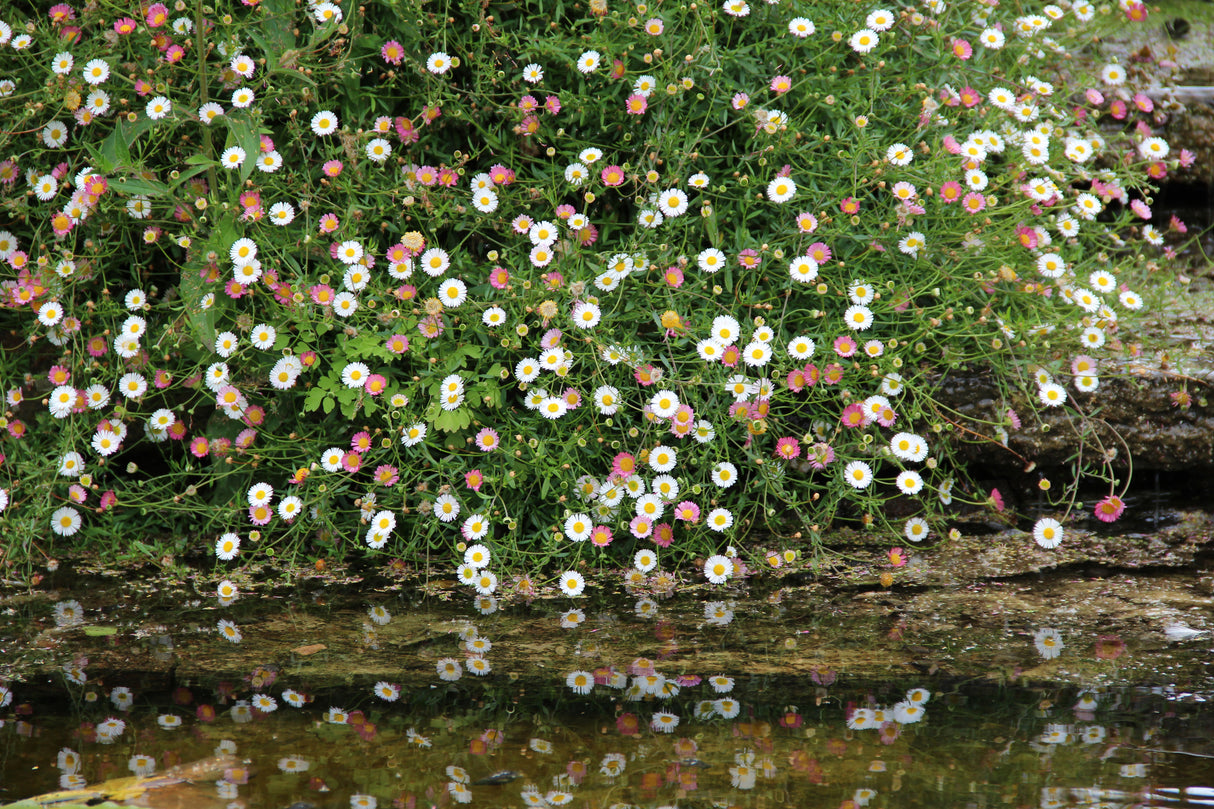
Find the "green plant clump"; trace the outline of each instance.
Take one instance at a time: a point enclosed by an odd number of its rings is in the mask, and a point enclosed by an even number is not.
[[[1146,16],[1141,4],[928,1],[908,7],[842,2],[415,2],[186,2],[127,6],[102,0],[80,8],[62,2],[32,15],[10,6],[0,27],[0,253],[3,277],[3,530],[9,563],[43,560],[65,541],[115,550],[338,558],[355,552],[460,565],[460,579],[492,594],[498,571],[635,565],[631,579],[707,556],[707,578],[720,582],[763,557],[750,532],[796,533],[814,551],[826,526],[844,520],[914,542],[947,535],[961,505],[988,502],[952,459],[959,440],[1005,443],[1007,431],[1053,407],[1081,422],[1096,400],[1103,353],[1120,347],[1117,328],[1141,306],[1139,265],[1164,237],[1150,222],[1148,183],[1190,160],[1153,133],[1153,103],[1128,89],[1136,67],[1082,59],[1094,22]],[[991,373],[1006,393],[998,422],[975,421],[941,404],[937,385],[958,368]],[[1060,521],[1037,524],[1042,545],[1062,539]]]

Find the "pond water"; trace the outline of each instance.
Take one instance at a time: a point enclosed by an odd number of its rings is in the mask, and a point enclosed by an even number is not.
[[[63,790],[84,790],[40,805],[97,805],[107,799],[158,807],[425,807],[436,806],[713,807],[1116,806],[1214,806],[1214,713],[1208,635],[1194,618],[1160,629],[1086,616],[1049,587],[1074,588],[1065,578],[1038,583],[1052,609],[1016,609],[1025,594],[996,582],[999,598],[978,607],[976,585],[947,592],[962,612],[925,607],[932,593],[798,586],[736,588],[663,597],[652,591],[575,599],[475,599],[445,582],[403,582],[380,576],[243,582],[236,600],[219,605],[209,573],[190,580],[145,576],[99,578],[62,575],[43,590],[6,598],[0,651],[0,804]],[[201,761],[187,783],[130,782],[129,778]],[[1134,577],[1161,593],[1190,586],[1192,577]],[[240,642],[225,639],[218,622],[231,620]]]
[[[516,687],[511,707],[461,699],[445,687],[391,705],[368,698],[366,692],[335,693],[302,709],[290,709],[277,682],[271,689],[279,708],[269,713],[251,711],[242,701],[219,706],[214,690],[194,688],[161,705],[146,693],[126,712],[103,700],[57,716],[41,709],[0,729],[6,799],[76,787],[218,755],[235,755],[192,785],[146,792],[141,805],[206,807],[371,806],[423,807],[465,802],[485,806],[848,806],[998,805],[1031,806],[1210,805],[1214,792],[1200,787],[1214,782],[1214,721],[1199,696],[1158,689],[1082,690],[940,683],[930,696],[899,681],[774,691],[743,675],[728,696],[697,685],[668,701],[631,703],[602,694],[575,701],[562,689]],[[892,705],[922,697],[919,721],[852,730],[858,706]],[[693,699],[736,700],[739,716],[696,720]],[[667,734],[648,727],[661,708],[680,715],[679,725]],[[346,723],[335,725],[329,703],[341,700]],[[213,721],[196,716],[197,702],[217,708]],[[166,729],[166,717],[180,718],[181,726]],[[478,783],[499,772],[502,784]]]

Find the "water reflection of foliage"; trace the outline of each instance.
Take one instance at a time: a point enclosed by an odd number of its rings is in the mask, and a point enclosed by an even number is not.
[[[0,726],[6,775],[60,758],[62,784],[125,775],[135,756],[163,767],[217,753],[236,752],[250,760],[248,784],[221,782],[218,793],[262,806],[284,806],[296,800],[336,805],[361,794],[401,806],[436,800],[463,776],[469,782],[503,770],[522,775],[506,785],[460,787],[477,802],[522,803],[529,783],[544,795],[555,790],[589,806],[640,805],[726,801],[733,805],[832,805],[851,799],[857,806],[897,791],[900,805],[926,806],[943,794],[968,794],[972,799],[1051,807],[1072,799],[1069,789],[1101,784],[1129,794],[1148,772],[1156,783],[1183,784],[1184,768],[1164,752],[1166,734],[1186,725],[1193,738],[1210,739],[1213,722],[1209,712],[1172,701],[1162,689],[1092,691],[937,682],[924,721],[897,729],[848,730],[848,719],[859,707],[888,705],[905,696],[918,682],[844,683],[824,689],[781,690],[779,706],[755,680],[740,676],[734,693],[745,709],[737,719],[696,721],[683,703],[683,721],[674,735],[656,734],[639,722],[635,734],[620,732],[619,716],[642,714],[646,708],[599,694],[580,698],[552,680],[502,678],[407,691],[393,704],[371,701],[369,688],[315,693],[311,704],[297,711],[285,705],[270,713],[232,711],[201,686],[174,694],[136,693],[135,707],[125,714],[103,699],[80,701],[74,716],[57,718],[42,713],[52,692],[21,693],[17,714]],[[167,729],[158,717],[195,714],[202,703],[219,707],[217,720],[186,719],[182,729]],[[97,730],[115,713],[126,726],[107,743]],[[345,725],[324,721],[328,703],[347,705]],[[22,789],[44,792],[60,784],[37,780]]]

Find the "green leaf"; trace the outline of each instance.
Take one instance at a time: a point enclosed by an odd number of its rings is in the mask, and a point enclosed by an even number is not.
[[[450,433],[468,427],[471,422],[472,418],[470,410],[464,406],[452,411],[443,410],[434,418],[433,423],[434,427],[445,432]]]
[[[342,343],[342,352],[347,360],[359,360],[375,358],[383,358],[386,353],[388,358],[394,356],[387,352],[378,334],[373,333],[360,333],[357,337],[351,338]]]
[[[472,344],[466,344],[457,347],[450,355],[446,364],[448,373],[454,372],[462,368],[464,364],[464,360],[468,358],[478,358],[482,355],[482,350],[481,346]]]
[[[484,401],[491,407],[496,408],[500,408],[503,402],[503,398],[501,388],[497,381],[496,374],[494,376],[474,388],[472,392],[477,398],[478,401]]]
[[[232,243],[244,235],[236,229],[234,217],[220,217],[216,224],[216,229],[212,240],[214,249],[221,255],[227,255]]]
[[[219,119],[225,122],[236,145],[243,149],[246,154],[246,158],[240,169],[240,179],[241,185],[250,176],[256,165],[256,159],[260,152],[260,128],[258,124],[245,118],[225,115]]]
[[[336,401],[333,396],[325,395],[322,401],[322,407],[325,413],[326,414],[330,414],[333,410],[336,404]]]
[[[320,408],[322,401],[326,395],[326,391],[319,387],[313,387],[308,392],[305,398],[304,407],[304,412],[313,412]]]
[[[298,275],[303,273],[301,266],[291,254],[283,254],[281,258],[284,262],[289,267]]]
[[[99,637],[116,635],[117,631],[116,627],[110,626],[86,626],[82,629],[85,635],[91,637]]]
[[[205,172],[210,165],[217,165],[216,161],[207,161],[207,164],[201,165],[196,165],[183,173],[179,173],[178,177],[171,183],[170,190],[175,190],[194,177]]]
[[[133,178],[120,179],[116,178],[108,180],[109,187],[121,193],[144,195],[151,197],[168,195],[170,186],[158,181]]]
[[[119,118],[111,134],[101,143],[100,154],[111,166],[110,170],[129,169],[136,168],[137,164],[131,153],[131,148],[145,132],[152,130],[157,122],[144,116],[133,122]]]
[[[192,264],[184,268],[180,276],[179,294],[187,304],[186,315],[196,344],[209,347],[214,345],[216,337],[215,321],[216,311],[214,307],[203,309],[203,299],[210,291],[201,276],[203,266]]]
[[[280,67],[283,54],[296,46],[296,39],[292,30],[292,23],[289,13],[294,10],[289,7],[287,0],[266,0],[263,7],[267,13],[259,18],[259,24],[248,29],[249,35],[264,53],[267,60],[267,69],[273,71]]]
[[[108,175],[115,171],[116,167],[112,159],[106,156],[93,144],[82,144],[89,157],[89,163],[98,171],[103,174]]]
[[[124,122],[119,121],[112,132],[102,143],[100,147],[100,153],[102,160],[110,166],[109,172],[121,167],[129,167],[131,160],[128,142],[126,138]]]

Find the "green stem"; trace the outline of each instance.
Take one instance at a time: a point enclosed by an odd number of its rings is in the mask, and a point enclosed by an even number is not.
[[[204,35],[204,28],[203,5],[202,0],[196,0],[194,15],[194,28],[196,47],[198,58],[198,78],[200,90],[200,106],[207,104],[209,100],[209,92],[206,71],[206,39]],[[215,155],[212,134],[209,127],[203,126],[204,154],[210,160],[214,161]],[[210,164],[207,168],[208,189],[212,193],[217,187],[217,182],[214,166]]]

